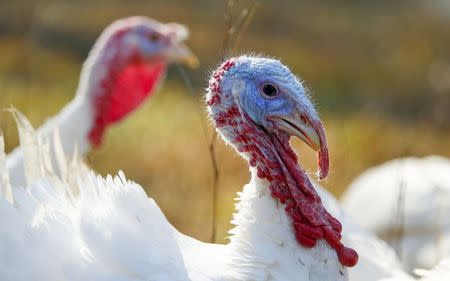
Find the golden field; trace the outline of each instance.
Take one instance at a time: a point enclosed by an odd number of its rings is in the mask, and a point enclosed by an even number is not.
[[[120,169],[131,179],[141,184],[150,196],[154,198],[172,223],[183,232],[208,242],[211,236],[213,203],[216,207],[217,242],[225,242],[235,195],[250,178],[245,162],[219,140],[216,146],[219,171],[218,202],[213,200],[211,159],[208,148],[213,129],[205,115],[202,93],[210,70],[218,63],[223,35],[223,3],[209,4],[209,13],[200,13],[199,8],[204,1],[182,2],[134,1],[126,7],[118,2],[102,10],[106,2],[98,1],[91,5],[66,2],[52,3],[41,0],[32,12],[10,16],[10,26],[17,26],[18,31],[7,32],[0,36],[0,109],[12,105],[24,112],[36,128],[73,98],[82,61],[95,38],[106,24],[119,17],[138,13],[150,16],[154,14],[166,21],[177,20],[191,27],[191,46],[201,59],[202,68],[188,72],[194,84],[194,96],[185,85],[176,68],[171,68],[163,88],[134,114],[108,132],[105,145],[88,155],[87,160],[100,174],[115,173]],[[359,4],[338,5],[308,1],[304,4],[288,1],[294,7],[278,6],[287,15],[272,25],[274,1],[261,1],[253,20],[234,53],[253,51],[279,57],[308,83],[326,127],[332,165],[330,176],[322,184],[337,197],[355,177],[369,167],[393,158],[409,155],[441,154],[450,157],[450,124],[448,108],[450,97],[450,36],[445,31],[445,21],[421,6],[411,7],[380,4],[377,9]],[[17,136],[12,118],[5,112],[0,112],[0,125],[6,137],[8,152],[17,145]],[[316,155],[298,140],[293,140],[302,164],[315,178]],[[35,16],[34,23],[23,19],[23,26],[15,22],[29,13]],[[86,14],[85,20],[78,20],[74,14]],[[420,23],[413,19],[418,13],[423,17]],[[101,9],[104,17],[96,17],[96,11]],[[0,13],[5,13],[5,8],[0,4]]]

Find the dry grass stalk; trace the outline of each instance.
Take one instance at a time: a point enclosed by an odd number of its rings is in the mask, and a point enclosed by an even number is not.
[[[233,12],[235,4],[235,0],[225,0],[225,12],[224,16],[225,20],[225,27],[220,61],[223,61],[232,52],[236,50],[241,38],[248,26],[259,4],[256,0],[254,0],[250,9],[245,9],[241,10],[235,24],[234,21]],[[218,199],[218,185],[220,176],[216,157],[215,148],[217,138],[217,134],[214,130],[208,147],[210,155],[213,174],[212,194],[213,198],[211,232],[211,242],[215,242],[217,237],[216,230],[217,203]]]

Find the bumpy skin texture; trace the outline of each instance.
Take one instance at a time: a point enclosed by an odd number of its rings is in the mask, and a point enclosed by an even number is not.
[[[325,210],[318,195],[305,172],[297,163],[297,156],[289,145],[289,136],[275,128],[269,120],[270,115],[297,110],[304,113],[319,132],[321,137],[321,148],[319,152],[319,176],[324,177],[328,170],[328,157],[325,138],[320,121],[314,108],[305,94],[301,84],[286,67],[276,60],[246,57],[241,57],[237,59],[229,59],[213,74],[209,84],[209,93],[207,97],[208,108],[215,125],[226,141],[235,147],[249,162],[250,166],[257,168],[257,176],[269,182],[272,196],[285,206],[285,211],[291,219],[296,239],[302,246],[310,248],[316,246],[317,240],[324,239],[335,250],[341,263],[346,266],[354,266],[357,261],[357,255],[354,250],[346,247],[340,242],[342,228],[341,224]],[[270,83],[276,85],[280,90],[280,97],[268,99],[261,96],[260,89],[263,83]]]

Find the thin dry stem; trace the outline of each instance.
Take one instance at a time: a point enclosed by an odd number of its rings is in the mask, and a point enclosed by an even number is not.
[[[243,10],[241,13],[239,22],[239,27],[237,28],[238,32],[237,32],[233,43],[231,47],[231,52],[235,52],[242,39],[242,36],[248,28],[248,27],[254,16],[259,5],[259,2],[255,1],[254,0],[252,6],[249,10],[247,9]]]
[[[244,9],[239,12],[239,17],[234,25],[233,11],[235,6],[235,0],[226,0],[225,5],[225,15],[224,13],[225,23],[224,35],[220,61],[222,61],[233,51],[235,51],[241,39],[241,37],[247,28],[253,16],[258,5],[258,1],[254,0],[250,10]],[[218,187],[220,176],[217,161],[217,157],[215,152],[215,148],[217,137],[217,133],[214,131],[212,135],[209,147],[213,176],[212,192],[213,198],[211,232],[211,242],[215,242],[217,234],[216,231],[216,225],[218,194]]]
[[[399,183],[399,191],[397,201],[397,210],[396,217],[398,228],[398,242],[395,246],[394,244],[394,249],[398,256],[401,261],[405,260],[404,259],[403,252],[403,240],[405,237],[405,204],[406,184],[402,177]]]

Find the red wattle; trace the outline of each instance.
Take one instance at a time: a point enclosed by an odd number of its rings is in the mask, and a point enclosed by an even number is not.
[[[94,106],[95,118],[94,125],[89,133],[88,138],[93,146],[97,146],[101,144],[106,127],[111,124],[121,120],[138,107],[149,96],[154,93],[159,81],[163,78],[166,68],[166,64],[162,62],[148,64],[141,62],[133,62],[118,70],[113,69],[106,75],[106,79],[102,81],[99,89],[100,93],[97,94]]]
[[[103,112],[106,116],[106,120],[110,123],[118,121],[126,116],[140,105],[144,100],[144,99],[153,94],[157,83],[164,74],[167,66],[163,63],[158,63],[149,65],[144,63],[135,63],[127,66],[121,70],[112,82],[113,86],[110,89],[109,97],[110,103],[108,112]]]
[[[358,255],[356,251],[350,248],[343,246],[339,252],[338,253],[338,257],[341,264],[348,267],[352,267],[356,265],[358,261]]]

